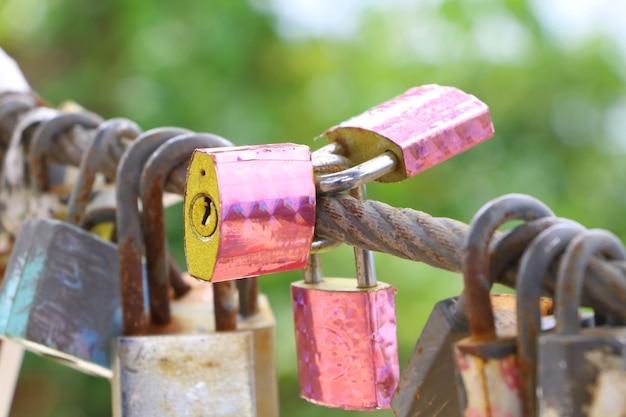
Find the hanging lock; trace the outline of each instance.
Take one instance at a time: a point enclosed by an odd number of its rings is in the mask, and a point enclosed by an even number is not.
[[[215,282],[305,268],[313,236],[315,217],[315,191],[311,155],[308,147],[294,144],[274,144],[268,145],[235,147],[220,149],[199,149],[194,152],[189,168],[186,185],[184,206],[185,220],[185,247],[189,272],[193,277]]]
[[[102,121],[102,118],[94,113],[88,112],[77,106],[75,110],[70,104],[71,111],[59,111],[57,115],[50,119],[39,124],[36,128],[28,145],[28,151],[30,192],[27,196],[27,218],[49,218],[64,219],[66,214],[66,207],[62,202],[68,198],[73,188],[71,172],[75,172],[74,168],[61,165],[48,161],[48,155],[51,150],[53,139],[61,134],[74,134],[77,129],[96,129]]]
[[[301,397],[316,404],[352,410],[371,410],[389,407],[392,394],[396,388],[399,376],[394,295],[396,290],[387,283],[377,282],[372,251],[355,248],[357,279],[322,278],[321,265],[319,254],[312,254],[309,258],[304,280],[291,284],[292,299]],[[364,186],[349,191],[354,197],[365,198]]]
[[[115,356],[113,386],[113,415],[126,417],[152,415],[166,416],[193,415],[213,416],[254,415],[253,334],[248,331],[205,333],[212,328],[211,318],[215,317],[217,323],[229,322],[233,324],[232,313],[236,314],[233,282],[219,283],[231,287],[215,292],[216,305],[227,308],[215,308],[215,316],[207,309],[207,292],[192,290],[170,309],[167,284],[168,266],[163,252],[167,252],[162,200],[163,186],[167,177],[180,164],[186,162],[194,149],[198,147],[231,145],[225,140],[210,134],[183,134],[169,140],[153,152],[142,168],[140,188],[138,175],[134,180],[123,183],[118,180],[118,194],[129,195],[139,188],[143,197],[145,236],[150,302],[150,327],[137,328],[135,324],[144,322],[143,309],[137,309],[131,297],[122,298],[126,335],[113,341]],[[142,241],[137,204],[130,204],[131,198],[120,199],[117,227],[120,242]],[[141,265],[140,252],[128,252],[120,245],[120,266]],[[127,276],[126,286],[141,287],[141,275]],[[123,164],[129,164],[140,155],[136,152],[123,160]],[[193,302],[193,297],[200,297],[204,302]],[[220,315],[228,315],[230,320],[220,320]],[[205,283],[202,289],[211,289],[211,285]],[[133,335],[128,334],[128,329],[134,331]]]
[[[385,174],[377,180],[383,182],[397,182],[409,178],[470,148],[493,136],[494,131],[487,105],[475,97],[455,88],[436,85],[426,85],[410,89],[401,95],[366,111],[328,130],[324,134],[333,145],[330,149],[349,158],[353,163],[385,166]]]
[[[538,411],[536,398],[537,378],[537,341],[541,332],[540,317],[538,306],[542,290],[542,282],[551,264],[564,250],[573,237],[586,229],[571,220],[553,225],[539,234],[526,249],[520,261],[516,285],[516,292],[518,297],[517,312],[517,361],[522,397],[522,403],[525,416],[536,416]]]
[[[626,327],[599,327],[581,330],[578,321],[579,304],[582,293],[582,284],[588,264],[593,256],[601,256],[607,259],[626,260],[626,250],[620,240],[610,232],[596,229],[580,233],[574,237],[566,248],[559,264],[555,293],[557,326],[554,333],[543,335],[539,338],[538,396],[539,416],[587,416],[598,377],[602,372],[614,369],[622,369],[626,352]]]
[[[470,331],[465,311],[466,293],[460,296],[442,300],[435,305],[421,333],[413,351],[403,371],[399,385],[391,404],[397,417],[410,417],[438,415],[457,415],[465,402],[465,395],[457,396],[452,387],[461,383],[454,361],[453,344],[470,335]],[[504,272],[511,262],[517,260],[530,241],[542,231],[559,222],[557,217],[544,217],[525,223],[508,231],[490,246],[490,271],[488,276],[490,283]],[[516,324],[516,296],[512,294],[491,294],[490,299],[494,310],[495,326],[499,335],[509,332]],[[543,297],[540,304],[541,316],[549,319],[553,308],[552,300]]]
[[[238,280],[240,320],[237,320],[236,302],[231,299],[234,292],[234,282],[221,282],[211,285],[203,281],[198,281],[191,292],[179,300],[173,301],[169,310],[167,271],[168,267],[166,263],[167,248],[163,210],[163,191],[166,178],[183,164],[186,169],[193,149],[231,145],[223,139],[207,134],[182,135],[170,140],[157,149],[145,165],[141,178],[141,199],[144,211],[143,221],[145,233],[146,259],[147,268],[150,279],[150,309],[152,323],[157,323],[161,326],[153,326],[150,330],[161,333],[167,332],[188,333],[213,330],[213,323],[206,323],[211,317],[216,316],[215,330],[251,330],[253,335],[254,386],[256,393],[256,412],[258,416],[277,417],[279,412],[278,403],[278,391],[274,352],[274,333],[275,321],[266,296],[258,294],[258,286],[255,279]],[[211,309],[211,299],[216,307]]]
[[[57,115],[57,111],[50,108],[40,107],[26,112],[19,121],[13,132],[3,160],[0,182],[0,219],[4,230],[14,237],[18,234],[22,220],[27,217],[28,209],[28,191],[26,182],[24,148],[26,147],[29,134],[41,123],[49,120]]]
[[[274,333],[275,321],[266,296],[258,294],[256,279],[237,280],[240,299],[239,305],[240,319],[236,320],[235,304],[231,299],[231,294],[234,290],[234,282],[219,282],[212,286],[203,281],[195,285],[195,295],[191,293],[182,298],[171,303],[171,312],[167,309],[168,301],[167,297],[168,291],[167,266],[163,260],[167,255],[162,197],[165,181],[171,171],[188,161],[194,149],[231,145],[224,140],[207,134],[181,136],[171,139],[160,147],[148,160],[141,176],[141,199],[144,210],[143,222],[146,238],[146,261],[150,285],[150,308],[152,323],[159,323],[163,326],[159,333],[173,329],[180,333],[192,333],[201,330],[208,331],[212,330],[212,324],[206,321],[213,316],[226,319],[216,321],[215,330],[251,330],[253,337],[254,384],[256,391],[256,415],[269,417],[278,416],[278,387],[274,351]],[[211,311],[211,299],[215,304],[215,308]]]
[[[465,396],[467,405],[463,411],[465,416],[480,415],[490,417],[508,415],[515,417],[522,416],[522,407],[520,399],[519,380],[516,369],[516,342],[514,337],[498,338],[495,328],[493,311],[489,296],[490,284],[495,278],[489,278],[489,262],[488,249],[491,238],[499,226],[510,220],[532,220],[537,218],[554,216],[551,210],[542,203],[532,197],[516,194],[509,194],[493,200],[481,208],[471,221],[464,248],[462,269],[464,278],[464,294],[466,294],[466,313],[469,323],[470,337],[463,339],[455,344],[455,358],[462,378],[464,390],[460,390],[460,394]]]
[[[3,308],[0,312],[0,334],[18,341],[34,352],[47,356],[86,372],[105,377],[110,376],[109,347],[109,337],[121,334],[120,322],[116,317],[119,311],[120,295],[116,283],[117,250],[115,246],[79,228],[84,205],[80,202],[91,193],[94,173],[100,170],[101,155],[96,151],[107,138],[98,131],[82,157],[77,181],[70,197],[69,210],[72,214],[66,222],[50,219],[26,219],[23,223],[7,268],[6,278],[0,294]],[[31,162],[31,166],[42,161],[37,159]],[[106,121],[101,128],[107,129]]]

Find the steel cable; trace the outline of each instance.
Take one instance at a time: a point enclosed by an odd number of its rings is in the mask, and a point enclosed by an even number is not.
[[[404,259],[421,262],[434,267],[454,272],[460,272],[463,246],[468,229],[468,225],[452,219],[434,217],[426,213],[406,208],[396,208],[381,202],[372,200],[361,201],[346,195],[318,197],[317,205],[316,235],[323,238],[340,241],[353,246],[390,254]],[[584,284],[582,304],[607,314],[613,314],[621,318],[626,318],[626,262],[593,259],[588,270]],[[517,271],[517,259],[495,281],[511,287],[515,286]],[[551,271],[544,281],[544,293],[552,297],[554,289],[554,271]],[[521,255],[526,245],[521,245],[517,252]]]
[[[317,209],[316,236],[345,243],[352,246],[389,254],[401,258],[424,263],[433,267],[459,273],[461,267],[462,249],[469,225],[453,219],[432,216],[426,213],[407,208],[396,208],[374,200],[361,201],[346,195],[318,196]],[[589,266],[583,292],[583,305],[592,307],[602,312],[626,319],[626,262],[609,262],[595,258]],[[75,128],[54,138],[49,156],[52,161],[67,165],[78,166],[82,155],[95,131]],[[166,191],[182,195],[184,191],[187,164],[183,163],[169,175],[165,187]],[[511,287],[515,286],[517,261],[513,261],[504,274],[495,280]],[[109,155],[111,160],[102,173],[109,178],[115,178],[115,169],[121,156],[121,149]],[[553,270],[544,281],[545,294],[552,296],[554,289],[554,275]],[[0,127],[13,126],[15,121],[5,120]],[[517,248],[520,256],[523,251],[525,244]]]

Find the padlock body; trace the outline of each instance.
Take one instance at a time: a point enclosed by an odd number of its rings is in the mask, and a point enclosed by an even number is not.
[[[380,178],[381,182],[396,182],[413,176],[480,143],[493,135],[494,131],[487,105],[475,97],[455,88],[436,85],[426,85],[410,89],[398,97],[379,105],[328,130],[325,134],[331,142],[338,142],[346,148],[346,156],[356,163],[363,163],[388,150],[392,151],[400,162],[396,170]]]
[[[460,373],[463,384],[466,403],[463,412],[465,416],[474,416],[497,417],[501,416],[514,417],[523,417],[519,376],[516,365],[516,342],[514,338],[501,338],[485,341],[478,341],[469,337],[458,342],[455,346],[455,361]]]
[[[557,334],[546,334],[539,337],[538,396],[539,416],[586,416],[600,372],[604,370],[623,368],[626,338],[626,329],[620,328],[599,328],[584,329],[578,334],[563,335]]]
[[[315,217],[315,190],[311,157],[308,147],[290,144],[277,144],[260,146],[201,149],[194,151],[188,172],[185,195],[185,247],[189,273],[194,277],[215,282],[305,268],[313,236]]]
[[[275,320],[267,297],[259,293],[258,300],[259,312],[247,318],[238,317],[237,331],[252,332],[253,340],[253,351],[254,381],[256,396],[256,416],[279,417],[278,381],[276,371],[275,344]],[[215,332],[215,318],[214,314],[212,284],[191,279],[191,282],[184,273],[184,279],[192,285],[193,289],[186,296],[179,300],[174,300],[171,304],[172,321],[168,326],[160,327],[153,326],[150,330],[150,335],[159,332],[163,334],[210,334]]]
[[[17,341],[33,352],[56,359],[85,372],[110,378],[110,338],[121,335],[121,319],[117,248],[112,244],[62,221],[39,219],[25,219],[10,259],[0,297],[6,305],[0,316],[0,335]]]
[[[255,416],[254,374],[251,331],[200,334],[123,337],[114,339],[112,349],[114,353],[113,402],[113,417],[173,416],[209,416],[214,417]]]
[[[456,307],[457,299],[451,298],[437,302],[427,321],[403,372],[397,389],[391,403],[393,409],[397,417],[441,415],[456,415],[466,404],[464,391],[460,390],[459,397],[450,394],[451,385],[456,380],[458,385],[462,383],[453,359],[454,355],[453,347],[456,342],[469,336],[469,327],[464,311],[458,312]],[[512,294],[490,294],[493,308],[496,328],[500,332],[507,333],[516,328],[516,297]],[[541,299],[542,317],[552,310],[552,301],[548,299]]]
[[[390,401],[399,379],[399,368],[397,352],[396,323],[394,297],[396,290],[387,284],[379,282],[375,288],[357,289],[357,280],[350,279],[325,278],[321,284],[308,284],[301,281],[292,283],[291,287],[301,396],[313,403],[339,408],[359,410],[370,410],[390,407]]]

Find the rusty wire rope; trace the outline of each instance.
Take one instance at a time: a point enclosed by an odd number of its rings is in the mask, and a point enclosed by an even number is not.
[[[463,246],[469,225],[453,219],[432,216],[426,213],[407,208],[396,208],[381,202],[372,200],[361,201],[346,195],[318,196],[317,207],[316,236],[345,243],[349,245],[389,254],[401,258],[424,263],[433,267],[460,273]],[[626,320],[626,262],[592,259],[584,284],[582,304]],[[54,138],[52,149],[48,156],[50,160],[64,165],[78,166],[82,155],[90,140],[93,131],[75,128]],[[509,264],[505,273],[496,278],[496,282],[515,287],[518,260],[530,240],[517,242],[517,246],[505,258]],[[172,171],[165,184],[165,191],[183,195],[185,184],[187,162]],[[109,178],[115,178],[115,170],[124,150],[120,148],[109,152],[110,163],[106,164],[103,174]],[[544,282],[545,295],[554,295],[554,271],[550,271]],[[0,127],[5,129],[15,127],[15,120],[4,120]]]

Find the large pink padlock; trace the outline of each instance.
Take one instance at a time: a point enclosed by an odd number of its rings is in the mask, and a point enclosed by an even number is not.
[[[315,220],[315,188],[310,149],[304,145],[281,144],[218,148],[197,149],[192,156],[187,177],[184,206],[185,226],[185,248],[189,273],[194,277],[215,282],[305,268],[313,237]]]
[[[372,108],[326,131],[325,136],[339,147],[338,152],[350,159],[353,163],[360,164],[378,157],[389,161],[389,168],[386,174],[376,180],[383,182],[397,182],[411,177],[448,159],[472,147],[493,136],[494,131],[487,105],[476,98],[456,88],[431,84],[412,88],[399,96]]]
[[[399,380],[395,306],[394,300],[395,288],[383,282],[377,282],[374,268],[373,255],[370,251],[355,248],[357,279],[331,278],[322,278],[319,254],[311,254],[305,273],[305,279],[291,284],[300,389],[300,396],[313,403],[333,407],[354,410],[372,410],[390,407],[390,402]]]

